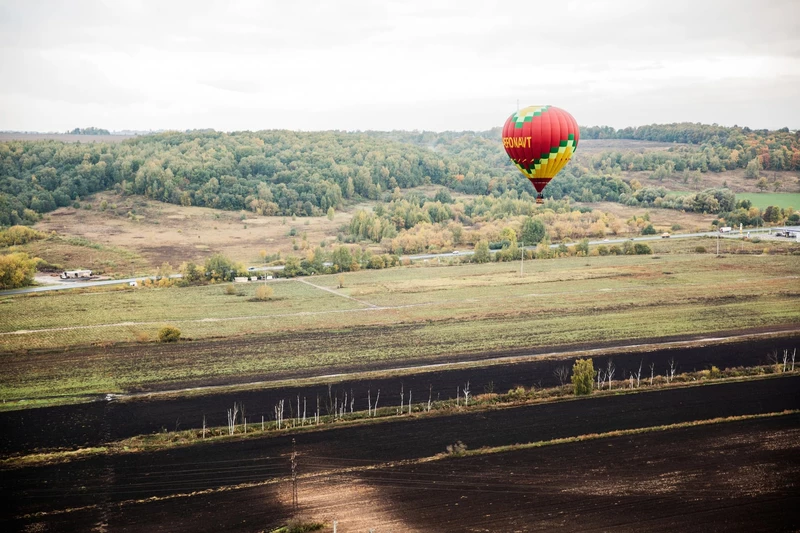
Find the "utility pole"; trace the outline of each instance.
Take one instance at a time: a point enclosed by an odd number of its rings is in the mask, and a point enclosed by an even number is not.
[[[294,511],[297,511],[299,505],[298,500],[297,475],[297,457],[295,445],[295,440],[293,437],[292,442],[291,467],[292,491],[292,506]]]

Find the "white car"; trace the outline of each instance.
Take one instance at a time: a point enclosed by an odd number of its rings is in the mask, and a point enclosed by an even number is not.
[[[454,255],[459,255],[460,252],[457,250],[455,250],[451,253]]]

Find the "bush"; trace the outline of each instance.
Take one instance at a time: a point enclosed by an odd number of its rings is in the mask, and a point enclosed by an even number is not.
[[[634,253],[637,255],[647,255],[652,254],[652,250],[648,245],[640,243],[636,243],[634,246]]]
[[[269,300],[273,296],[274,292],[273,288],[267,285],[260,285],[256,290],[256,299],[263,301]]]
[[[463,442],[459,440],[454,444],[446,446],[446,451],[448,455],[459,456],[463,456],[467,449],[467,446]]]
[[[285,528],[282,528],[282,533],[305,533],[320,530],[324,528],[324,524],[312,521],[302,518],[296,518],[289,520]]]
[[[166,326],[159,330],[158,337],[160,342],[176,342],[180,339],[181,334],[180,330],[174,327],[170,326]]]
[[[652,224],[648,224],[642,231],[642,235],[654,235],[656,234],[656,230],[653,226]]]
[[[21,245],[36,240],[43,239],[48,236],[44,233],[24,226],[16,225],[4,230],[0,231],[0,245],[8,246]]]
[[[0,289],[12,289],[27,286],[32,284],[34,279],[36,264],[39,258],[30,258],[27,253],[19,252],[0,256]]]
[[[695,253],[706,253],[706,248],[702,246],[698,246],[694,248]]]
[[[596,373],[593,367],[593,359],[577,359],[573,367],[573,370],[571,378],[574,388],[574,395],[586,395],[591,394],[593,381]]]

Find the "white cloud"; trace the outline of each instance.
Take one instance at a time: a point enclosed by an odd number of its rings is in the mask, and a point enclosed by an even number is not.
[[[0,129],[63,130],[91,124],[112,129],[213,128],[224,130],[280,128],[309,129],[485,129],[501,124],[517,104],[549,103],[570,110],[582,124],[633,125],[684,120],[768,127],[800,127],[800,108],[796,96],[800,71],[799,3],[793,0],[758,1],[684,0],[669,2],[622,1],[510,2],[367,1],[301,2],[110,1],[0,3]]]

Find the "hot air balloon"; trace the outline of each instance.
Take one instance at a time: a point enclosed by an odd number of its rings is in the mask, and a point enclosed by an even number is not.
[[[530,106],[518,111],[510,116],[505,123],[502,134],[503,145],[509,157],[522,173],[531,181],[537,192],[537,203],[543,203],[543,190],[547,184],[569,161],[577,147],[579,139],[579,127],[574,118],[564,110],[551,106]]]

